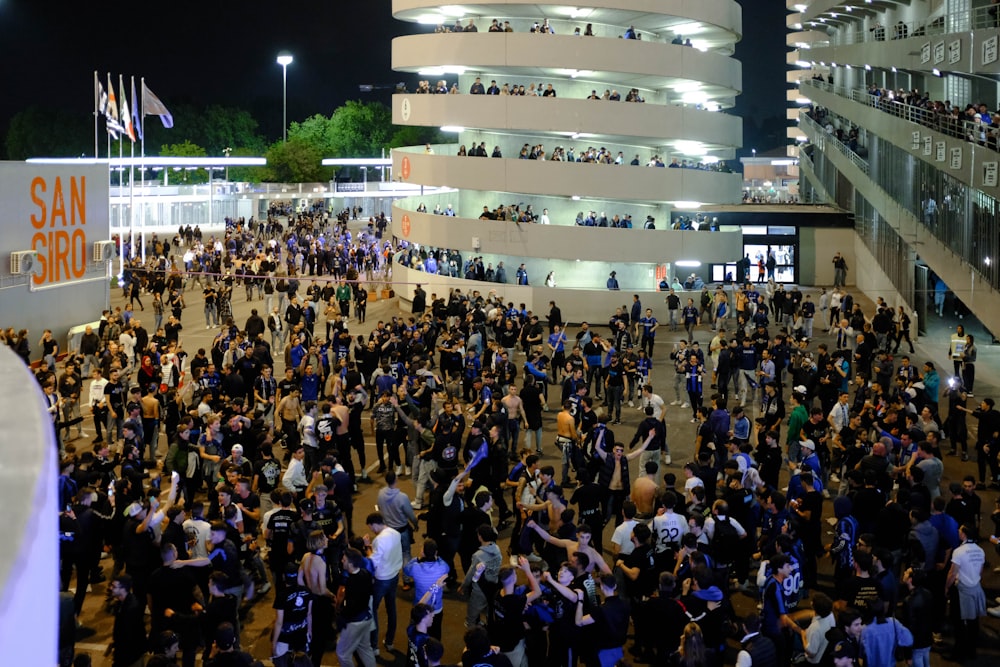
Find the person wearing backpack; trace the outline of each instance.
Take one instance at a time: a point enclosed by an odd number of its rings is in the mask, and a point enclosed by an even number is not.
[[[729,517],[729,503],[721,499],[715,501],[712,507],[712,516],[706,520],[705,531],[709,538],[709,550],[715,561],[715,568],[717,579],[717,583],[721,589],[728,590],[729,578],[729,571],[741,549],[741,540],[747,539],[747,532],[736,520]]]

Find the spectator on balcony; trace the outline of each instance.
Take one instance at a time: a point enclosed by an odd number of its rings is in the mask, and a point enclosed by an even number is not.
[[[678,34],[677,34],[673,40],[672,39],[671,44],[676,45],[683,45],[684,43],[684,39],[682,35]]]
[[[585,28],[584,35],[585,36],[594,36],[593,28],[591,23],[588,23]]]
[[[885,41],[885,27],[880,24],[882,23],[877,23],[869,29],[874,35],[875,41]]]
[[[619,291],[619,283],[616,277],[616,272],[612,271],[606,283],[607,289],[613,291]]]
[[[493,19],[488,29],[488,32],[503,32],[503,30],[499,23],[499,19]]]
[[[477,95],[482,95],[486,94],[486,90],[482,82],[480,77],[476,77],[475,81],[470,88],[470,94]]]
[[[501,150],[499,146],[495,146],[492,153],[491,157],[496,158],[502,158],[502,154]]]
[[[546,87],[546,88],[542,94],[543,97],[557,97],[556,92],[552,84],[550,82]]]
[[[592,90],[591,94],[586,98],[589,100],[599,100],[601,99],[599,95],[597,94],[596,90]]]
[[[479,32],[475,24],[473,19],[471,17],[464,29],[464,32],[471,33]],[[458,24],[458,21],[455,22]]]
[[[491,83],[489,87],[486,91],[486,95],[500,95],[501,93],[500,89],[497,84],[495,80],[491,80]]]
[[[638,39],[636,30],[632,24],[626,31],[624,35],[624,39],[629,40],[634,40]]]
[[[893,31],[893,39],[904,39],[908,37],[908,26],[904,22],[900,20],[895,25]]]
[[[617,90],[612,90],[611,94],[608,99],[611,101],[620,101],[621,97]]]
[[[504,24],[504,29],[503,31],[507,33],[513,33],[514,31],[512,27],[511,26],[509,21],[505,21]]]
[[[459,156],[466,156],[468,155],[467,150],[464,144],[462,144],[458,150],[456,155]]]

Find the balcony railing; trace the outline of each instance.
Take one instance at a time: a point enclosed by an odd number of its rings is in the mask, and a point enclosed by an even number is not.
[[[811,86],[871,107],[907,121],[926,127],[951,137],[964,140],[987,148],[993,151],[998,151],[998,134],[1000,127],[977,121],[967,121],[890,99],[882,95],[875,95],[863,88],[847,88],[812,79],[803,79],[800,83],[800,89],[804,86]]]
[[[855,30],[837,30],[832,37],[833,44],[839,46],[857,43],[921,38],[980,29],[987,29],[999,27],[997,5],[988,5],[969,10],[953,12],[933,18]],[[817,20],[803,22],[803,29],[824,27],[828,25]]]
[[[816,137],[822,137],[822,139],[813,141],[814,145],[822,142],[831,144],[853,163],[857,167],[867,175],[869,174],[869,165],[867,161],[862,158],[853,151],[845,144],[838,140],[835,135],[829,133],[818,123],[802,111],[799,116],[799,125],[808,125],[814,132]]]

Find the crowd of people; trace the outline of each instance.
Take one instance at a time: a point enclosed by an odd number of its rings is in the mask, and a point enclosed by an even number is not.
[[[366,335],[351,335],[366,317],[354,279],[362,270],[368,236],[296,218],[265,256],[287,272],[276,309],[266,322],[254,310],[244,324],[227,317],[209,350],[182,348],[184,303],[144,346],[121,338],[136,319],[128,305],[105,314],[61,369],[40,363],[37,370],[60,442],[60,558],[68,609],[79,615],[90,583],[107,581],[114,665],[173,664],[252,664],[240,635],[246,607],[273,594],[272,660],[278,665],[321,665],[325,653],[373,667],[380,650],[394,652],[401,640],[408,665],[613,665],[634,662],[685,666],[817,664],[890,666],[898,649],[922,666],[948,626],[956,660],[975,657],[986,600],[981,583],[984,484],[1000,489],[1000,420],[990,397],[967,409],[974,373],[940,379],[933,363],[896,362],[886,324],[904,325],[883,302],[867,313],[839,288],[815,307],[809,294],[776,286],[768,303],[749,282],[686,301],[670,291],[662,324],[637,294],[599,327],[583,322],[573,334],[555,301],[544,315],[477,291],[429,295],[417,286],[410,316],[384,318]],[[163,273],[181,295],[197,279],[206,294],[224,281],[224,271],[187,272],[175,246]],[[86,387],[97,436],[93,442],[58,412],[61,401]],[[982,486],[974,478],[941,486],[947,454],[966,454],[973,431]],[[441,635],[444,608],[465,605],[464,653],[445,658]],[[200,250],[223,267],[255,243],[245,230]],[[671,454],[689,448],[668,435],[690,416],[696,433],[692,452],[676,469]],[[355,507],[355,491],[374,474],[381,485],[374,511]],[[974,339],[961,336],[951,349],[958,371],[975,364]],[[411,592],[414,604],[404,634],[398,631],[397,590]],[[314,281],[302,280],[313,245],[334,252],[315,262]],[[302,315],[325,303],[326,338]],[[813,342],[811,320],[831,321],[830,343]],[[555,464],[549,464],[545,427],[554,430]],[[156,291],[159,272],[146,279],[138,291]],[[738,595],[759,602],[737,615]],[[832,579],[820,578],[820,562],[829,559]],[[111,557],[109,577],[100,564],[105,550]],[[365,442],[377,445],[371,467]]]
[[[622,151],[615,152],[603,146],[599,148],[591,146],[577,153],[573,147],[556,146],[551,154],[547,153],[543,144],[532,145],[525,143],[519,151],[517,159],[604,164],[620,166],[624,165],[692,169],[725,173],[732,173],[726,160],[708,161],[696,161],[692,159],[672,157],[668,165],[661,156],[654,153],[644,165],[637,153],[630,161]],[[503,153],[499,146],[494,146],[492,152],[488,153],[485,140],[469,149],[461,143],[456,150],[456,156],[465,156],[503,158]],[[435,149],[428,144],[424,146],[426,154],[435,154]]]

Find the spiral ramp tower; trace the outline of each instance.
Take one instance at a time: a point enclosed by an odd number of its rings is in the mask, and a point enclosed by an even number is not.
[[[507,299],[546,312],[548,301],[557,301],[571,320],[605,318],[623,298],[607,290],[608,275],[615,270],[621,291],[654,293],[661,278],[697,272],[710,283],[712,267],[742,256],[742,234],[739,230],[714,232],[670,230],[671,210],[740,202],[741,176],[720,168],[742,144],[742,119],[728,112],[741,90],[742,68],[732,55],[741,34],[741,9],[734,0],[600,0],[589,7],[506,0],[440,5],[431,0],[392,0],[396,19],[424,25],[427,32],[394,38],[391,64],[396,71],[415,73],[433,86],[441,80],[458,94],[397,93],[392,100],[394,124],[442,128],[455,143],[395,149],[392,156],[394,178],[415,186],[450,189],[444,194],[415,195],[394,203],[391,224],[395,237],[424,247],[448,249],[506,269],[507,285],[499,286],[397,268],[393,278],[400,283],[418,282],[445,296],[450,289],[497,291]],[[551,225],[479,219],[481,211],[503,205],[531,206],[536,216],[546,211]],[[555,89],[556,97],[470,94],[477,77],[487,89],[491,84]],[[590,148],[623,156],[621,165],[549,160],[555,152],[572,149],[577,158]],[[632,229],[575,226],[577,214],[591,212],[608,217],[631,215]],[[503,157],[459,157],[460,145],[468,150],[483,143],[489,156],[498,148]],[[518,159],[523,146],[543,146],[545,160]],[[653,156],[691,168],[647,167]],[[444,32],[431,26],[466,26],[472,21],[478,31]],[[516,268],[524,263],[530,285],[514,285]],[[622,101],[588,98],[617,92]],[[512,31],[490,32],[493,19]],[[451,205],[455,217],[432,214]],[[633,89],[644,102],[624,101]],[[647,216],[653,216],[655,229],[643,229]],[[551,271],[558,287],[543,286]],[[531,32],[547,23],[552,33]],[[641,39],[624,38],[632,29]],[[413,291],[399,285],[403,298]]]

